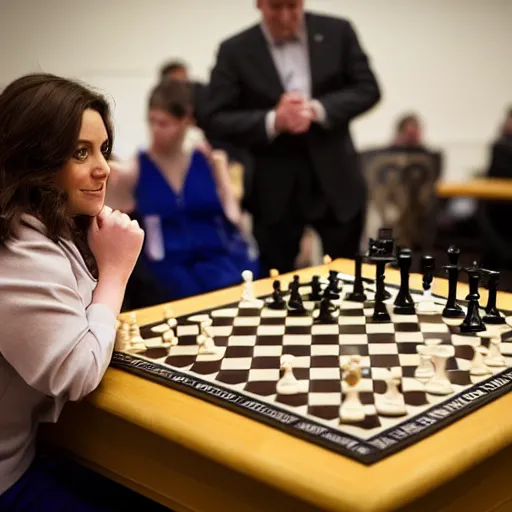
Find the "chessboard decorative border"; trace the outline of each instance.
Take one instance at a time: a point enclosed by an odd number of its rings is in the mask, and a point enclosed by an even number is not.
[[[111,362],[111,366],[178,390],[277,428],[285,432],[346,456],[366,465],[373,464],[420,441],[474,411],[504,395],[512,390],[512,368],[508,368],[427,409],[421,413],[386,430],[367,440],[363,440],[281,407],[267,402],[252,395],[246,394],[173,368],[128,353],[114,352]],[[212,310],[211,308],[193,314],[204,314]],[[189,315],[181,315],[177,320],[186,319]],[[393,284],[386,287],[399,288]],[[220,307],[228,307],[233,304],[228,304]],[[436,294],[435,298],[444,299]],[[410,293],[422,293],[415,290]]]

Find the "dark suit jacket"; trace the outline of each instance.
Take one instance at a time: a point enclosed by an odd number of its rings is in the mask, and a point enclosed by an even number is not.
[[[305,19],[307,28],[312,82],[312,97],[319,100],[326,110],[329,126],[326,130],[315,123],[305,135],[282,134],[273,141],[268,140],[265,127],[265,115],[277,105],[284,90],[260,25],[256,25],[221,43],[209,86],[208,105],[211,126],[217,137],[249,149],[254,159],[254,176],[247,204],[254,215],[269,223],[281,220],[294,197],[297,176],[309,174],[317,177],[325,199],[340,221],[348,221],[364,207],[366,194],[365,184],[349,131],[349,122],[376,104],[380,98],[379,86],[350,23],[346,20],[307,13]]]

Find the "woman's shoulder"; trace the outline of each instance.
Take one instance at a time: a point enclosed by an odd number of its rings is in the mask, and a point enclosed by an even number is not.
[[[0,274],[9,273],[12,269],[16,269],[18,276],[22,269],[29,274],[36,272],[40,272],[42,268],[57,273],[63,268],[63,265],[68,259],[65,252],[60,244],[52,240],[48,237],[46,227],[42,221],[31,215],[23,214],[20,219],[15,230],[14,236],[3,244],[0,248]]]

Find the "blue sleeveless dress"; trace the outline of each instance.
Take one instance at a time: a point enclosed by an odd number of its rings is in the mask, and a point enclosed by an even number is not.
[[[216,190],[216,185],[209,162],[201,152],[195,151],[191,158],[190,166],[181,191],[177,194],[168,183],[156,165],[145,152],[140,152],[138,157],[140,173],[135,193],[138,214],[142,220],[146,234],[143,257],[149,270],[169,295],[170,301],[235,285],[242,282],[241,272],[251,270],[256,278],[260,277],[259,263],[257,256],[235,226],[227,219]]]

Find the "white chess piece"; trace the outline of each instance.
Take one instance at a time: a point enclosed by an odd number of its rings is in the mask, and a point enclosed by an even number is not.
[[[477,333],[478,336],[489,339],[489,352],[482,362],[489,367],[507,367],[506,361],[500,350],[501,340],[501,334],[509,328],[505,325],[486,324],[486,330],[481,332]]]
[[[363,421],[366,415],[362,404],[359,397],[359,385],[361,377],[360,356],[341,357],[340,361],[340,365],[342,372],[342,389],[345,393],[345,398],[342,403],[340,409],[340,418],[341,422],[354,422]]]
[[[136,316],[134,312],[130,316],[129,333],[130,331],[130,352],[137,353],[146,352],[147,348],[142,337],[141,338],[140,329],[136,321]]]
[[[429,347],[425,345],[417,345],[417,351],[420,358],[420,362],[419,366],[415,369],[414,377],[419,380],[426,380],[431,379],[434,375],[434,367],[432,361],[431,355],[431,351]]]
[[[419,302],[416,307],[416,312],[422,314],[436,314],[442,312],[442,308],[440,305],[436,304],[432,296],[432,287],[428,288],[430,289],[425,290]]]
[[[477,345],[479,346],[474,347],[474,356],[471,362],[470,375],[475,376],[482,376],[487,375],[493,373],[486,365],[484,361],[484,357],[489,353],[488,349],[481,345]]]
[[[387,391],[382,395],[376,395],[376,409],[378,413],[384,416],[401,416],[407,414],[404,396],[399,392],[398,387],[401,381],[401,368],[394,368],[386,371],[386,377]]]
[[[448,376],[446,368],[447,360],[455,355],[455,348],[451,345],[438,345],[429,347],[435,369],[435,373],[431,380],[426,384],[425,389],[426,392],[436,395],[448,395],[454,392],[454,390]]]
[[[213,320],[209,319],[202,322],[200,328],[200,333],[197,338],[197,343],[199,347],[198,353],[204,355],[215,355],[219,353],[219,347],[216,346],[214,342],[213,335],[211,329],[212,321]]]
[[[120,324],[116,332],[115,346],[115,350],[119,352],[129,352],[131,347],[130,332],[130,326],[128,322],[122,321]]]
[[[277,394],[286,395],[291,395],[296,394],[300,392],[300,387],[299,382],[296,378],[293,373],[293,368],[294,356],[290,354],[285,354],[281,356],[280,362],[281,364],[281,369],[284,373],[277,383],[276,388]]]
[[[242,277],[244,281],[243,286],[241,298],[241,303],[257,307],[262,307],[264,303],[260,300],[255,297],[253,287],[253,274],[251,270],[246,270],[242,272]]]

